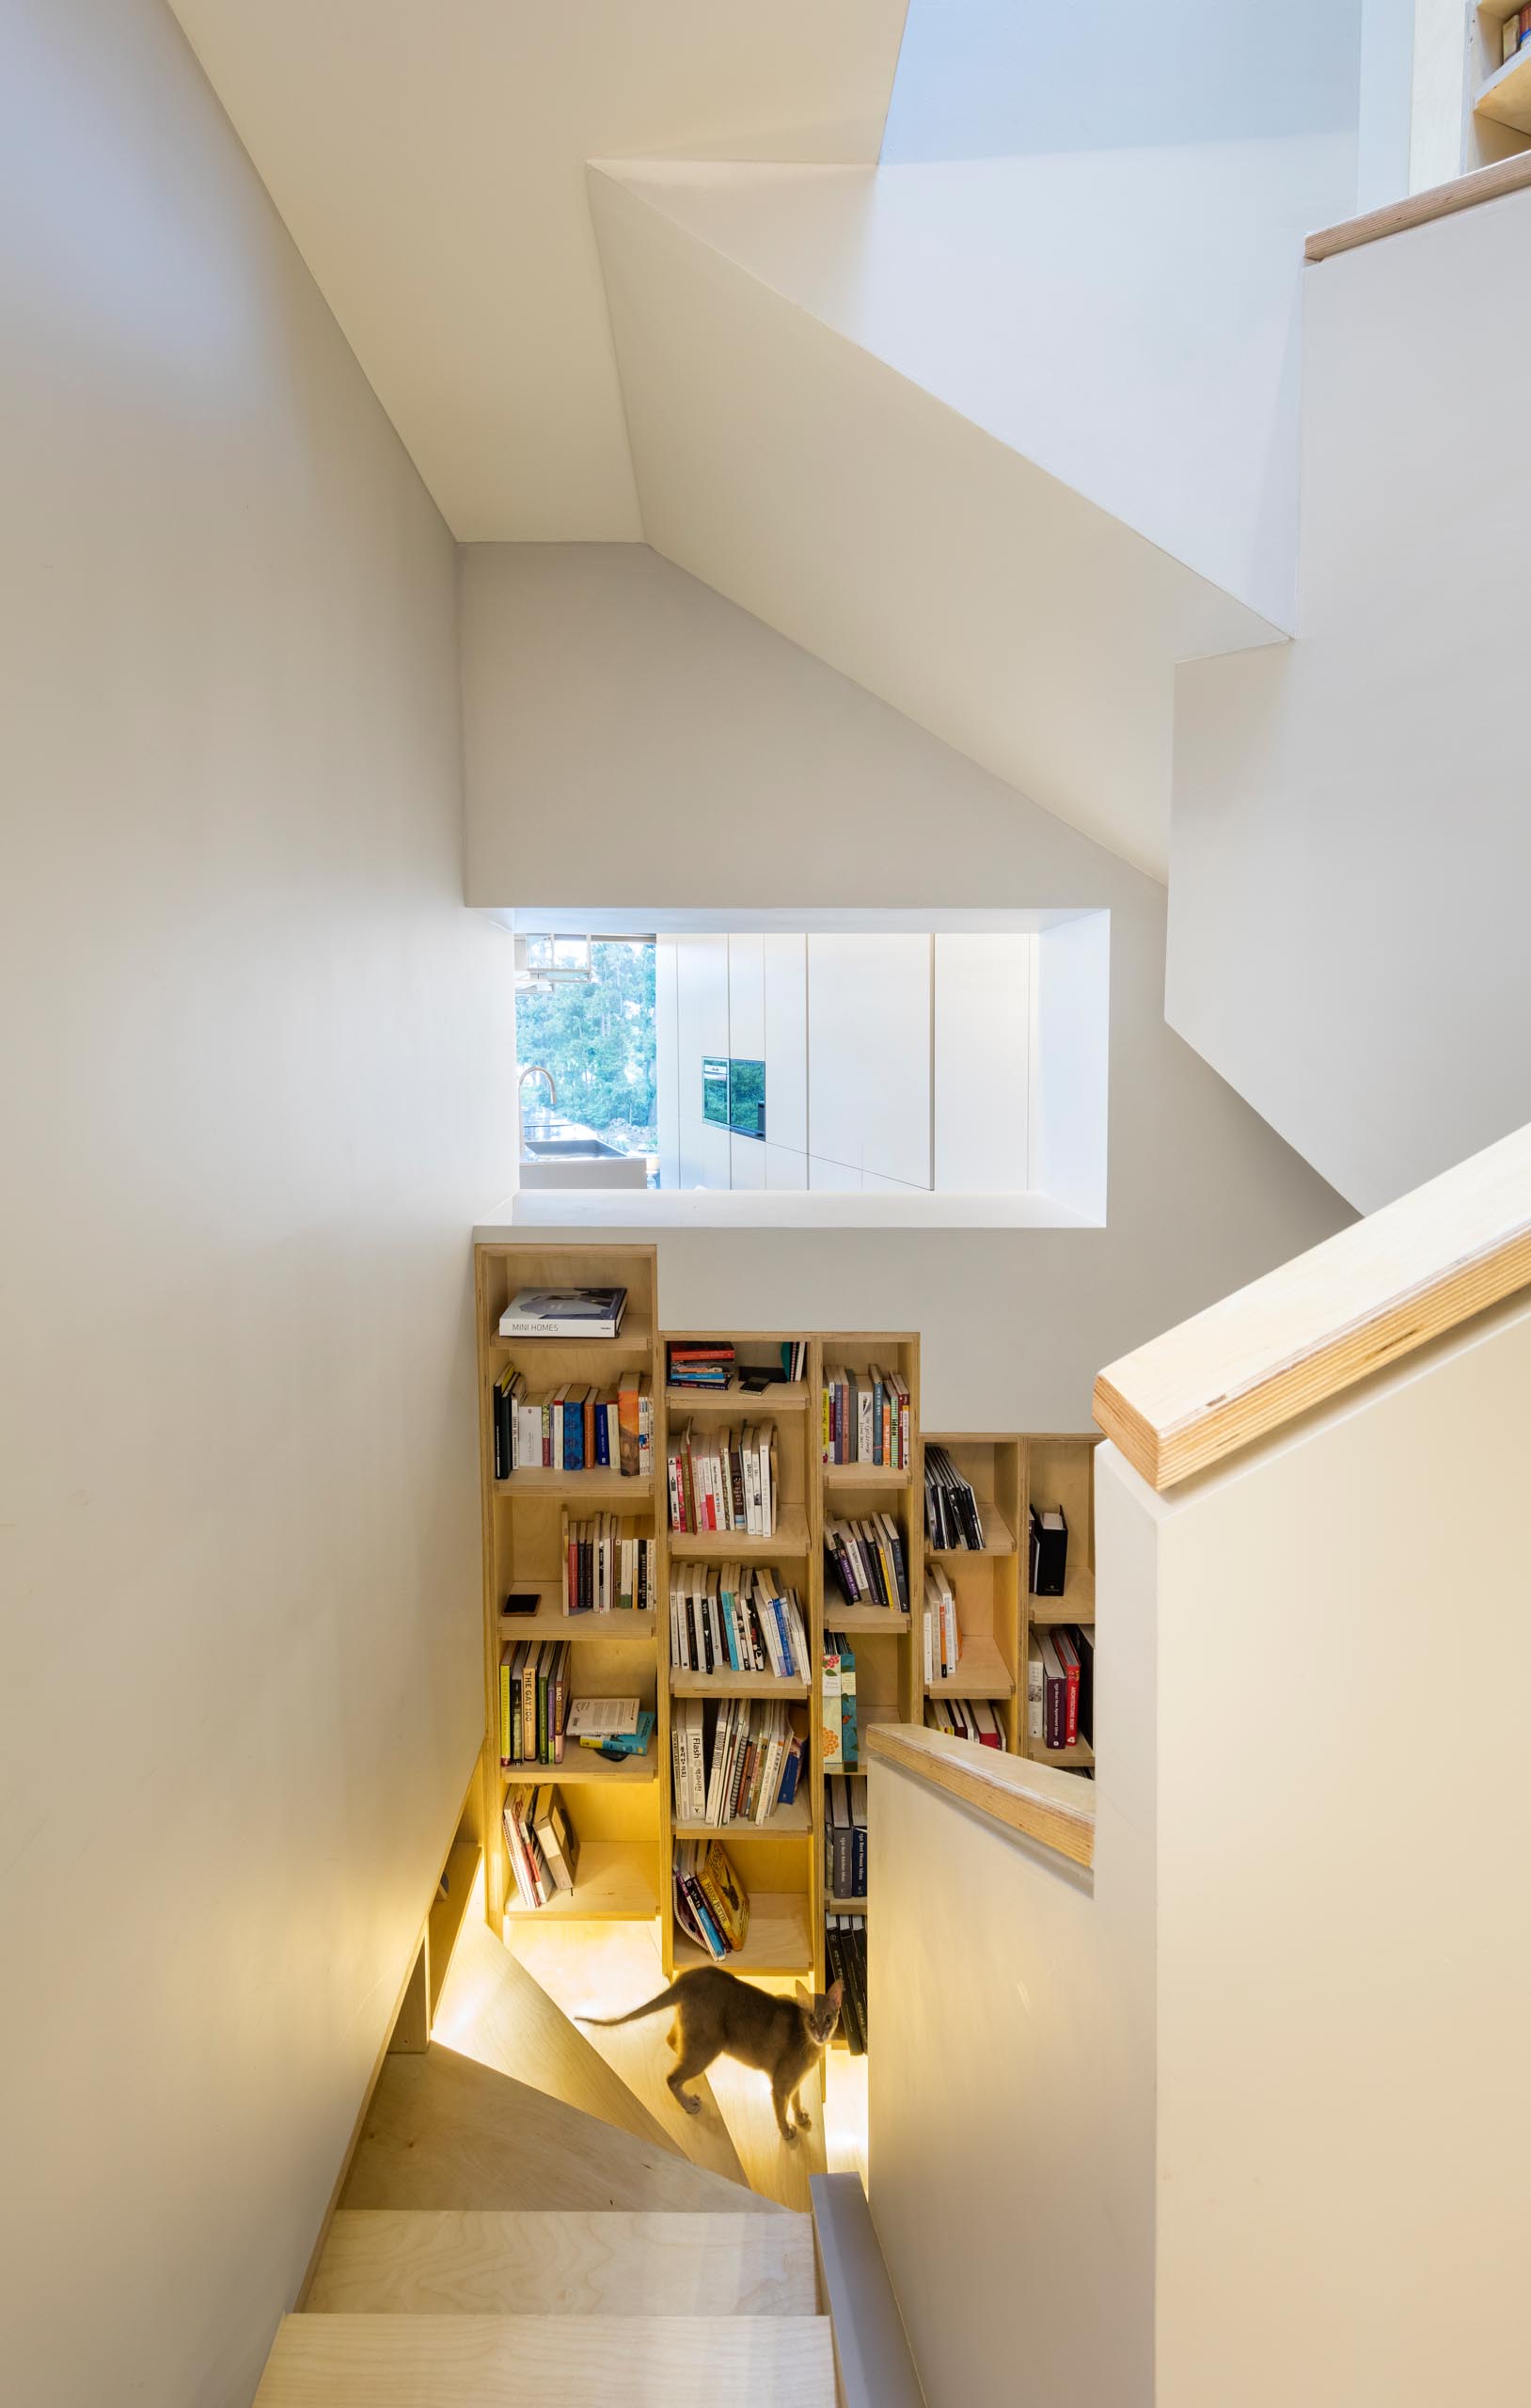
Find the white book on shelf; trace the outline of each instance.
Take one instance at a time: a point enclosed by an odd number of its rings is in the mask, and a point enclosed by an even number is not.
[[[625,1288],[603,1289],[524,1289],[516,1292],[499,1317],[498,1335],[511,1338],[560,1338],[578,1340],[613,1338],[619,1333],[627,1302]]]

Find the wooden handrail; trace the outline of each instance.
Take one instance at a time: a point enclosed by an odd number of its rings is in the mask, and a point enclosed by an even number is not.
[[[1528,1126],[1376,1212],[1102,1370],[1095,1386],[1095,1419],[1152,1487],[1162,1492],[1298,1417],[1531,1283],[1531,1130]]]
[[[872,1724],[864,1734],[866,1752],[949,1795],[979,1814],[1087,1868],[1093,1861],[1096,1816],[1094,1785],[1080,1776],[911,1724]]]
[[[1307,261],[1318,261],[1531,185],[1531,150],[1509,157],[1307,236],[1304,248]]]

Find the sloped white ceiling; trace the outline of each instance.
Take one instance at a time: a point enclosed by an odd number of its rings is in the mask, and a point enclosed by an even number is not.
[[[591,173],[646,533],[656,549],[1119,855],[1162,879],[1167,857],[1174,665],[1184,658],[1272,642],[1279,632],[1262,617],[713,247],[622,173]]]
[[[1126,149],[1098,153],[872,167],[695,162],[608,165],[623,185],[745,270],[1281,626],[1292,625],[1297,520],[1298,418],[1294,348],[1305,231],[1329,205],[1342,213],[1354,178],[1349,146],[1324,136]]]
[[[904,0],[171,0],[194,48],[325,297],[454,532],[462,539],[634,539],[642,533],[584,179],[594,157],[869,162],[876,160],[898,54]]]

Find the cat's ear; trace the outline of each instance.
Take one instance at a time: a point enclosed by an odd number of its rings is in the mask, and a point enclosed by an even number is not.
[[[842,2003],[843,1984],[838,1978],[832,1985],[827,1994],[827,2003],[838,2011]]]
[[[813,2004],[813,1997],[799,1981],[795,1987],[797,2002],[805,2011],[811,2011]]]

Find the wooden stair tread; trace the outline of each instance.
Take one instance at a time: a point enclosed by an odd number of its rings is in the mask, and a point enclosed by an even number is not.
[[[769,2201],[674,2154],[666,2143],[642,2140],[434,2042],[421,2054],[387,2057],[340,2204],[349,2209],[607,2210],[778,2212]]]
[[[658,2146],[675,2149],[677,2142],[527,1967],[484,1923],[476,1922],[463,1931],[434,2021],[433,2036],[447,2047],[584,2113]]]
[[[255,2408],[610,2408],[611,2402],[658,2402],[669,2408],[835,2408],[833,2356],[829,2320],[815,2316],[639,2316],[319,2315],[308,2313],[283,2319],[256,2397]]]
[[[619,2014],[667,1987],[653,1926],[611,1923],[573,1927],[529,1917],[514,1925],[513,1956],[566,2018]],[[685,2158],[715,2173],[747,2185],[750,2177],[706,2076],[689,2085],[703,2103],[701,2115],[689,2116],[668,2088],[667,2077],[675,2062],[665,2038],[673,2017],[662,2013],[651,2019],[618,2026],[580,2025],[590,2044]]]
[[[813,2230],[806,2218],[685,2212],[403,2211],[341,2210],[335,2218],[307,2304],[309,2312],[538,2314],[556,2315],[813,2315],[817,2305]]]

